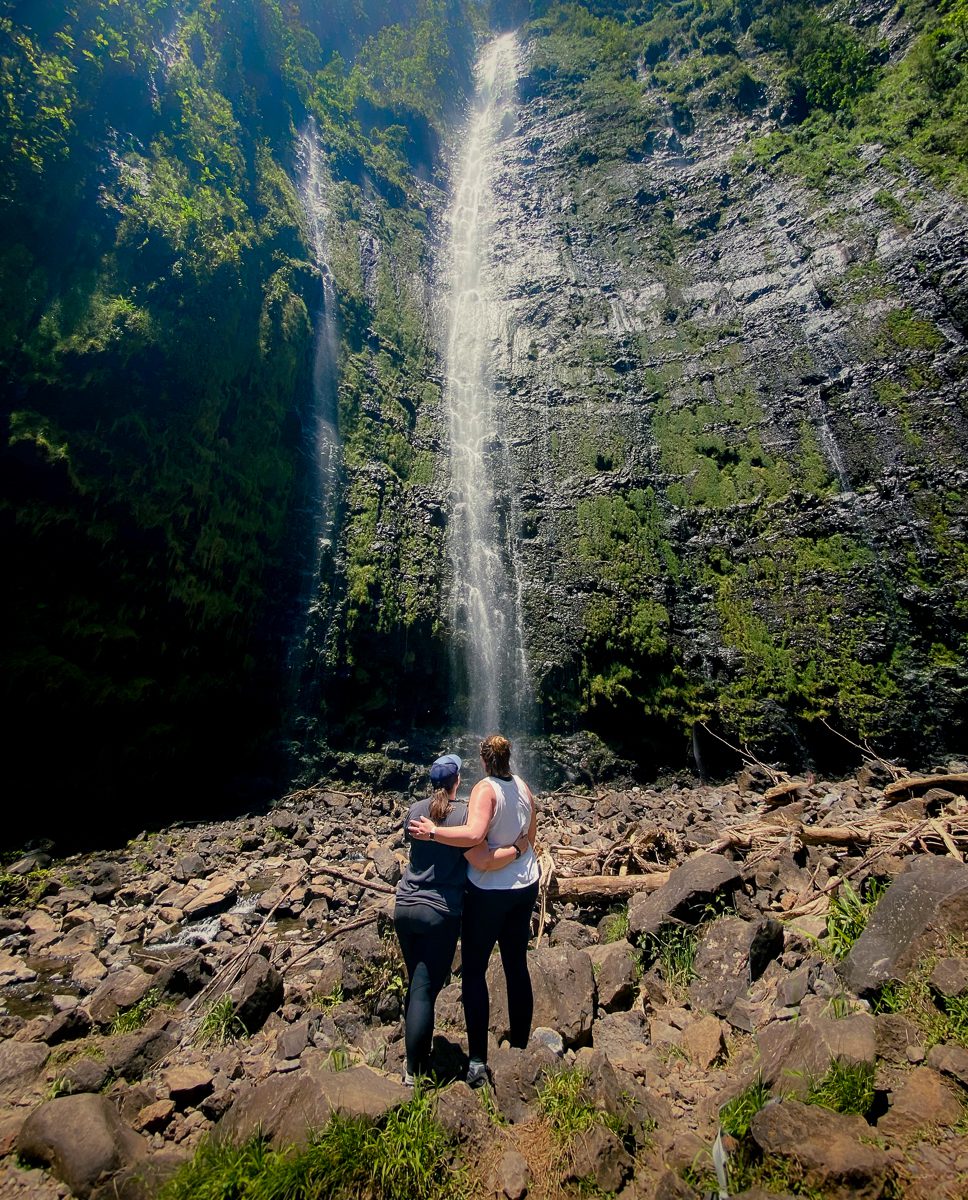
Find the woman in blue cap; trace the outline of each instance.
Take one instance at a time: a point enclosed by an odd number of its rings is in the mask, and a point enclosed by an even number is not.
[[[404,823],[405,836],[410,843],[410,861],[397,886],[394,922],[409,977],[405,1006],[406,1085],[412,1084],[414,1076],[428,1072],[433,1037],[435,1001],[451,968],[460,931],[467,872],[464,849],[435,839],[414,840],[407,831],[411,823],[425,819],[433,829],[463,825],[467,818],[467,803],[456,803],[462,760],[452,753],[436,759],[429,770],[433,794],[411,805]],[[491,849],[479,847],[477,865],[483,869],[495,869],[515,859],[521,852],[510,846]]]

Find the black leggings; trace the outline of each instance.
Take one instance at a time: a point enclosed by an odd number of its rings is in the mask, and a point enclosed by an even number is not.
[[[538,882],[521,889],[486,890],[469,883],[465,895],[461,937],[462,953],[462,994],[470,1058],[486,1061],[489,1018],[489,999],[486,977],[489,958],[496,943],[499,947],[506,980],[511,1046],[524,1048],[529,1040],[533,1010],[533,994],[527,961],[532,913],[538,893]]]
[[[445,913],[425,903],[396,905],[394,916],[395,927],[408,973],[409,981],[405,1004],[405,1038],[407,1069],[410,1074],[426,1073],[429,1067],[434,1027],[434,1011],[436,999],[451,968],[460,930],[460,917]]]

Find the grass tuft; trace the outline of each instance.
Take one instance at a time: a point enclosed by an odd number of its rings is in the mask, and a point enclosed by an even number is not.
[[[595,1106],[591,1101],[586,1090],[587,1074],[579,1068],[566,1068],[547,1075],[537,1097],[538,1108],[548,1124],[556,1140],[563,1146],[570,1145],[574,1138],[597,1124],[604,1124],[615,1132],[621,1132],[621,1124],[614,1117]]]
[[[644,957],[655,963],[663,980],[674,994],[683,994],[695,975],[694,964],[699,942],[698,931],[687,926],[677,925],[669,927],[647,938],[643,948]]]
[[[455,1164],[453,1142],[435,1120],[431,1095],[420,1091],[406,1104],[390,1112],[376,1125],[361,1117],[334,1116],[304,1150],[274,1149],[257,1136],[238,1147],[204,1142],[193,1157],[163,1189],[158,1200],[359,1200],[458,1200],[468,1192],[465,1171]]]
[[[834,1058],[825,1074],[820,1080],[812,1082],[805,1098],[807,1103],[819,1105],[839,1113],[865,1115],[873,1105],[875,1091],[874,1087],[875,1065],[869,1061],[856,1063]]]
[[[226,994],[211,1004],[202,1018],[196,1034],[196,1043],[202,1046],[212,1045],[223,1046],[229,1042],[248,1035],[248,1031],[236,1014],[234,1004],[230,996]]]
[[[132,1032],[140,1029],[160,1002],[161,994],[157,988],[152,988],[134,1005],[118,1013],[111,1022],[110,1031],[112,1035]]]
[[[856,940],[862,934],[875,907],[887,889],[887,885],[875,879],[868,879],[861,890],[861,894],[856,893],[847,880],[843,882],[837,895],[831,902],[826,921],[828,945],[833,958],[838,961],[847,956]]]
[[[742,1092],[724,1105],[720,1112],[720,1124],[723,1132],[737,1139],[744,1139],[749,1133],[753,1117],[764,1107],[770,1098],[769,1090],[760,1075]]]

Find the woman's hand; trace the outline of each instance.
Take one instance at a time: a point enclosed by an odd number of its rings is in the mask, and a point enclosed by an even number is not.
[[[408,832],[411,837],[417,840],[430,840],[436,829],[435,823],[427,817],[420,817],[411,821],[408,826]]]

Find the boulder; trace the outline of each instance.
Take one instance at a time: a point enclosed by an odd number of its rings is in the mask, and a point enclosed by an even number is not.
[[[130,1080],[141,1079],[150,1068],[158,1062],[176,1046],[176,1039],[163,1027],[156,1027],[118,1035],[107,1039],[104,1044],[105,1062],[115,1075]]]
[[[773,1155],[795,1162],[803,1173],[803,1184],[822,1193],[826,1200],[880,1200],[891,1173],[889,1155],[869,1143],[871,1129],[861,1116],[844,1116],[815,1105],[806,1105],[792,1099],[762,1108],[751,1120],[751,1134],[764,1155]]]
[[[178,1065],[167,1069],[162,1074],[161,1079],[175,1105],[179,1109],[196,1105],[213,1091],[213,1074],[208,1068],[198,1065]]]
[[[935,994],[946,999],[968,997],[968,958],[960,957],[948,957],[938,961],[929,978],[929,984]]]
[[[59,1077],[63,1089],[67,1094],[91,1093],[99,1092],[107,1082],[111,1075],[111,1069],[104,1060],[83,1056],[73,1060]]]
[[[377,1119],[390,1109],[411,1099],[412,1091],[364,1066],[355,1066],[336,1073],[329,1068],[329,1055],[311,1050],[303,1058],[297,1071],[271,1076],[263,1082],[246,1086],[216,1128],[216,1139],[240,1144],[259,1131],[279,1145],[306,1146],[311,1131],[323,1127],[334,1112]]]
[[[508,1148],[501,1156],[494,1168],[488,1181],[491,1192],[508,1200],[522,1200],[528,1193],[530,1174],[527,1161],[522,1154],[513,1148]]]
[[[859,996],[871,995],[889,980],[902,980],[925,952],[933,948],[950,935],[964,934],[968,929],[968,866],[949,857],[944,858],[926,854],[915,857],[907,870],[897,877],[878,903],[865,928],[840,966],[840,972],[848,988]]]
[[[38,976],[36,971],[28,967],[21,957],[5,953],[0,953],[0,987],[17,984],[30,983],[36,980]]]
[[[968,1089],[968,1049],[961,1046],[945,1044],[932,1047],[927,1056],[927,1065],[956,1080],[966,1089]]]
[[[23,1125],[17,1140],[17,1152],[26,1160],[43,1164],[59,1179],[68,1185],[74,1195],[84,1200],[91,1195],[96,1185],[146,1154],[145,1142],[133,1131],[124,1126],[117,1111],[108,1099],[100,1095],[85,1094],[73,1096],[63,1096],[47,1102],[35,1110]]]
[[[910,1137],[936,1127],[950,1127],[958,1123],[964,1113],[962,1103],[949,1086],[944,1083],[940,1074],[928,1065],[915,1069],[905,1076],[892,1096],[889,1109],[877,1122],[878,1133],[891,1140]]]
[[[159,969],[153,977],[152,984],[163,997],[175,999],[192,997],[202,990],[214,973],[213,967],[203,955],[195,949],[181,954]]]
[[[592,961],[599,1007],[605,1011],[613,1011],[629,1007],[636,993],[640,970],[638,954],[628,941],[621,940],[610,943],[590,946],[584,951]]]
[[[874,1063],[876,1056],[876,1025],[874,1017],[866,1013],[857,1013],[841,1019],[816,1014],[795,1022],[773,1022],[761,1031],[757,1036],[763,1080],[785,1091],[804,1095],[812,1082],[823,1077],[834,1059],[855,1063]]]
[[[255,955],[242,978],[230,989],[229,994],[233,1002],[235,1015],[250,1035],[261,1029],[268,1017],[282,1005],[284,997],[284,986],[281,974],[259,955]]]
[[[720,897],[729,897],[742,881],[738,866],[722,855],[705,853],[697,855],[672,871],[666,883],[654,892],[634,894],[629,905],[629,929],[639,942],[665,927],[676,922],[699,923],[708,905]]]
[[[691,1062],[702,1071],[708,1070],[725,1049],[724,1028],[721,1021],[714,1015],[708,1014],[695,1021],[691,1022],[682,1032],[680,1044]]]
[[[535,1115],[534,1101],[545,1075],[560,1069],[560,1061],[551,1051],[542,1046],[533,1044],[525,1049],[501,1048],[491,1055],[489,1064],[493,1080],[495,1102],[502,1115],[513,1123],[520,1123]]]
[[[127,965],[109,975],[95,990],[88,1003],[88,1008],[93,1019],[99,1025],[109,1025],[119,1013],[137,1004],[151,989],[153,985],[152,977],[135,965]]]
[[[694,960],[695,978],[690,985],[689,994],[692,1007],[727,1018],[737,1000],[746,996],[750,984],[760,977],[768,964],[782,953],[784,936],[782,925],[770,916],[748,921],[738,917],[724,917],[714,922],[704,934]]]
[[[238,881],[229,875],[210,880],[203,890],[184,904],[184,915],[187,920],[199,920],[225,912],[235,903],[238,891]]]
[[[86,1010],[79,1007],[74,1007],[55,1015],[47,1024],[42,1038],[46,1044],[53,1046],[66,1041],[84,1037],[92,1030],[92,1022],[89,1014]]]
[[[654,1066],[655,1057],[648,1047],[648,1032],[643,1013],[633,1011],[608,1014],[596,1021],[593,1027],[593,1047],[604,1052],[614,1065],[635,1075],[643,1075]]]
[[[49,1056],[49,1051],[47,1046],[37,1042],[6,1040],[0,1042],[0,1092],[9,1093],[32,1083],[40,1074]]]
[[[483,1110],[478,1095],[462,1080],[453,1083],[438,1092],[436,1100],[436,1119],[445,1131],[462,1144],[482,1148],[492,1137],[492,1123]]]
[[[534,997],[533,1026],[544,1026],[558,1031],[569,1048],[589,1042],[595,1008],[595,983],[591,961],[586,953],[569,946],[539,948],[528,956]],[[498,1040],[508,1038],[509,1032],[506,987],[500,956],[495,953],[489,965],[487,976],[490,999],[490,1026]]]
[[[563,1181],[585,1181],[606,1192],[617,1192],[635,1164],[615,1133],[604,1125],[596,1123],[575,1138],[568,1168]]]

